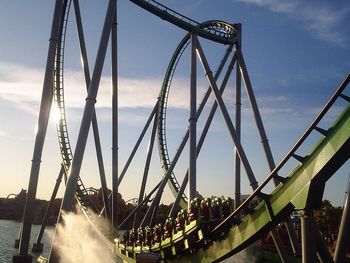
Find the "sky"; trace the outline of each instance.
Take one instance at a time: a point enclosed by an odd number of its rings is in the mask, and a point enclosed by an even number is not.
[[[164,1],[159,2],[199,22],[215,19],[242,24],[242,50],[269,141],[276,163],[280,161],[312,121],[342,80],[350,73],[350,5],[348,1],[322,1],[229,0]],[[54,5],[54,1],[6,1],[0,1],[0,120],[0,147],[1,173],[0,196],[5,197],[11,193],[17,193],[23,188],[27,190],[38,115]],[[127,0],[118,0],[119,137],[119,171],[121,171],[156,101],[167,66],[174,51],[186,32],[140,8]],[[203,196],[220,195],[233,196],[233,146],[221,115],[217,114],[207,140],[198,159],[197,189]],[[71,12],[67,32],[65,55],[65,93],[68,127],[71,143],[74,149],[86,96],[76,30],[74,12]],[[179,63],[170,93],[167,120],[168,145],[170,156],[174,155],[187,128],[189,115],[189,52],[186,51]],[[111,185],[111,107],[110,50],[108,50],[96,106],[108,184]],[[37,193],[37,198],[48,199],[50,195],[60,168],[60,160],[54,116],[50,121],[44,147]],[[267,176],[268,170],[254,122],[251,115],[248,101],[243,91],[242,106],[242,142],[254,172],[260,183]],[[81,0],[81,10],[91,72],[93,67],[108,1]],[[138,196],[149,136],[148,132],[120,188],[123,198],[128,199]],[[90,133],[82,167],[81,176],[86,186],[99,187],[98,171],[92,137]],[[346,164],[327,184],[325,198],[330,199],[336,205],[342,205],[350,165]],[[212,68],[216,68],[224,53],[226,46],[199,39]],[[157,151],[153,155],[146,192],[162,177]],[[234,116],[234,78],[232,78],[225,93],[225,100],[230,113]],[[201,67],[198,61],[198,101],[202,97],[208,85]],[[188,165],[188,154],[183,154],[175,173],[181,182]],[[334,120],[342,104],[337,105],[324,122],[325,128]],[[242,178],[242,194],[251,192],[244,172]],[[163,202],[167,203],[173,201],[170,191],[165,189]],[[306,155],[317,139],[312,137],[305,150]],[[198,120],[199,131],[203,121]],[[293,162],[285,170],[292,169]],[[62,186],[58,196],[64,192]]]

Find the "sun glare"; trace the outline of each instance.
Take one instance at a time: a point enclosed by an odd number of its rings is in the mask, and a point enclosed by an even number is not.
[[[61,117],[60,116],[60,111],[56,105],[53,105],[52,109],[51,110],[50,117],[50,121],[55,124],[57,124],[59,121]]]

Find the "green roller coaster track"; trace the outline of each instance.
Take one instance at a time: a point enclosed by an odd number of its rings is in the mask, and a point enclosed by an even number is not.
[[[254,192],[249,199],[256,196],[263,199],[252,211],[241,219],[238,218],[238,213],[247,202],[245,202],[232,214],[223,222],[215,228],[209,236],[215,237],[211,241],[209,245],[202,248],[191,254],[173,258],[167,258],[167,262],[212,262],[219,261],[232,255],[240,251],[258,239],[265,233],[287,218],[294,210],[302,210],[313,209],[320,203],[325,185],[326,181],[350,158],[350,106],[348,105],[340,115],[334,124],[323,134],[323,138],[316,144],[309,154],[302,159],[300,164],[295,167],[285,179],[284,182],[279,184],[271,194],[265,194],[260,191],[267,184],[265,183]],[[136,257],[136,253],[128,253],[119,247],[119,240],[116,240],[116,244],[115,251],[120,257],[129,262],[133,262]],[[344,88],[350,80],[350,74],[344,83]],[[295,149],[288,154],[289,158],[293,156]],[[276,171],[274,170],[267,180],[268,182]],[[314,124],[309,130],[317,129]],[[171,244],[175,248],[177,243],[175,241]],[[219,236],[225,239],[214,239]],[[186,242],[186,239],[180,242]]]
[[[175,252],[175,257],[167,258],[167,262],[208,262],[219,261],[236,253],[245,248],[288,217],[295,210],[313,209],[320,202],[326,182],[350,157],[350,106],[347,106],[332,126],[326,131],[322,133],[323,137],[314,147],[307,156],[297,159],[301,162],[290,173],[270,194],[264,194],[262,190],[289,158],[296,157],[295,151],[312,131],[317,130],[317,125],[324,114],[313,123],[300,143],[289,152],[284,160],[276,168],[262,185],[256,189],[252,195],[242,205],[220,224],[204,237],[211,241],[192,253],[181,254]],[[162,166],[166,174],[170,164],[166,141],[165,125],[167,101],[172,80],[177,64],[189,41],[191,32],[194,32],[200,36],[224,44],[232,45],[239,42],[240,36],[233,25],[220,21],[210,21],[200,24],[154,1],[138,0],[129,0],[152,13],[184,29],[189,32],[179,44],[172,57],[165,76],[160,94],[160,105],[158,115],[158,143]],[[62,159],[66,172],[69,170],[72,159],[72,151],[70,145],[67,128],[64,105],[63,76],[63,66],[65,35],[69,11],[70,1],[65,1],[64,16],[61,23],[60,39],[56,51],[54,91],[55,102],[59,110],[61,117],[57,130]],[[76,194],[77,198],[83,207],[89,207],[93,206],[87,198],[88,193],[79,177]],[[121,247],[117,238],[115,248],[116,254],[122,258],[131,262],[136,260],[136,253]],[[240,219],[238,215],[248,202],[256,197],[261,201],[249,214]],[[159,244],[158,249],[164,255],[170,244],[171,249],[176,250],[176,242],[188,242],[185,232],[183,238],[176,240],[170,240],[166,248]],[[340,88],[332,98],[325,112],[329,109],[337,98],[346,96],[341,93],[348,83],[350,78],[349,75]],[[180,188],[175,176],[172,175],[168,183],[174,195],[178,193]],[[180,205],[185,208],[187,200],[184,194]],[[193,231],[200,233],[200,227]]]

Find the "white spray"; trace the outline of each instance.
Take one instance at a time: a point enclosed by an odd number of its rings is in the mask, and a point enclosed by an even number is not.
[[[97,262],[109,263],[116,262],[116,258],[113,254],[112,243],[104,238],[101,234],[97,233],[95,229],[83,214],[80,212],[78,213],[63,213],[62,216],[63,223],[59,224],[56,230],[55,239],[55,249],[60,258],[60,263],[74,263],[78,262],[91,263],[99,263]]]

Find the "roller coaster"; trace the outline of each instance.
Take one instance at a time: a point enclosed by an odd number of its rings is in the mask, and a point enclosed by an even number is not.
[[[199,23],[153,0],[129,0],[134,4],[187,32],[176,48],[169,62],[157,100],[123,169],[118,176],[118,148],[117,55],[117,27],[116,0],[109,1],[93,73],[90,73],[79,5],[79,0],[56,0],[52,24],[39,117],[28,190],[21,231],[18,254],[13,257],[13,262],[31,262],[31,257],[28,253],[33,203],[35,198],[40,166],[40,161],[51,107],[57,107],[60,117],[57,123],[57,134],[62,160],[59,175],[47,211],[56,196],[61,179],[65,178],[66,186],[61,211],[73,211],[74,202],[78,203],[91,224],[96,223],[91,215],[93,211],[109,219],[112,227],[107,235],[114,248],[115,255],[127,262],[218,262],[231,256],[248,247],[267,233],[271,234],[282,262],[289,262],[290,258],[279,234],[282,228],[287,231],[294,255],[301,255],[302,262],[316,262],[317,257],[321,262],[344,262],[347,243],[349,239],[350,212],[348,201],[345,205],[335,254],[331,255],[312,217],[312,211],[320,205],[326,183],[350,157],[350,98],[346,89],[350,79],[348,75],[301,137],[277,165],[273,158],[241,49],[241,25],[215,20]],[[196,188],[196,161],[218,108],[221,112],[235,149],[235,198],[226,197],[202,198]],[[87,96],[74,155],[69,138],[65,111],[64,88],[64,58],[66,30],[72,5],[74,9],[87,91]],[[187,48],[190,55],[190,112],[188,127],[173,158],[169,155],[166,129],[168,100],[175,71]],[[112,194],[108,192],[102,155],[95,105],[109,38],[111,38],[112,59],[113,113],[113,143],[112,147],[113,171]],[[241,141],[241,83],[243,81],[270,172],[262,183],[258,183]],[[151,133],[143,175],[139,176],[141,183],[139,197],[131,200],[135,209],[122,221],[118,223],[118,207],[117,196],[123,179],[148,129]],[[92,126],[98,162],[103,200],[103,209],[99,210],[98,205],[89,197],[98,191],[93,188],[85,188],[80,171],[90,126]],[[145,191],[153,149],[157,137],[162,178],[146,196]],[[218,69],[212,69],[201,46],[202,39],[227,47]],[[176,198],[165,222],[156,222],[155,218],[166,184]],[[234,124],[223,99],[228,80],[235,70],[236,102],[235,122]],[[209,86],[197,109],[197,56],[201,62]],[[187,143],[189,150],[189,167],[180,185],[174,171]],[[247,199],[240,201],[240,184],[241,164],[253,190]],[[344,109],[329,127],[321,127],[322,122],[338,101]],[[211,95],[215,99],[197,142],[197,121],[208,104]],[[295,211],[301,211],[301,247],[290,221],[290,215]],[[302,156],[299,152],[311,135],[319,134],[319,140],[306,156]],[[35,247],[40,250],[41,238],[46,225],[45,217]],[[292,159],[297,161],[296,166],[285,174],[284,169]],[[59,262],[59,256],[52,253],[48,262]],[[141,209],[147,207],[147,212],[137,221]],[[274,190],[268,193],[268,187],[271,183],[275,185]],[[189,195],[184,194],[187,186]],[[128,227],[133,219],[132,227]]]

